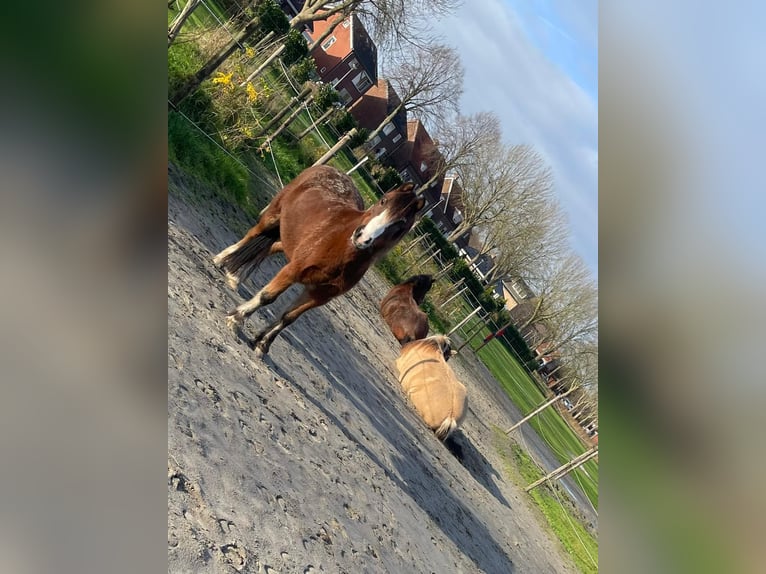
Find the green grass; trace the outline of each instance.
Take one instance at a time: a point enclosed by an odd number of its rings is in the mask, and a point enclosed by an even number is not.
[[[529,493],[541,512],[551,529],[559,539],[579,570],[585,574],[598,573],[598,542],[573,515],[563,500],[563,495],[556,484],[548,482],[537,487]],[[520,486],[524,487],[544,476],[532,460],[517,443],[505,435],[502,429],[494,427],[494,446],[501,458],[506,476]]]
[[[545,401],[545,397],[526,372],[499,341],[493,340],[478,352],[479,357],[492,373],[512,400],[524,413],[528,413]],[[564,463],[587,450],[580,439],[552,406],[544,410],[528,422],[548,445],[559,460]],[[595,508],[598,508],[598,462],[591,460],[569,474],[580,486]]]
[[[220,25],[204,5],[199,5],[188,18],[181,30],[181,34],[192,29],[209,29],[220,26]],[[174,6],[168,9],[168,27],[178,14],[179,14],[186,3],[186,0],[178,0]],[[229,19],[220,7],[217,6],[215,2],[209,1],[206,2],[209,7],[216,15],[220,21],[225,22]]]

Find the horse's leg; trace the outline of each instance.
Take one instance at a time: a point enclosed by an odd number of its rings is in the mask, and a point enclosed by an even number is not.
[[[288,262],[277,274],[273,279],[256,294],[253,298],[246,302],[241,304],[227,315],[227,323],[229,327],[234,328],[243,324],[244,320],[260,307],[270,304],[282,293],[295,282],[293,268]]]
[[[320,296],[315,292],[311,292],[306,288],[293,303],[290,309],[285,312],[280,319],[270,325],[257,335],[251,345],[257,357],[261,357],[268,353],[270,346],[278,334],[289,325],[293,323],[298,317],[310,309],[316,307],[320,306],[327,302],[331,297]]]

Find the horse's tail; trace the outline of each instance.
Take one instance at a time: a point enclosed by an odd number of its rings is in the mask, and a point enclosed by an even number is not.
[[[221,263],[222,268],[226,271],[231,280],[238,282],[247,278],[260,264],[269,254],[271,247],[278,239],[278,235],[267,233],[256,235],[250,239],[238,249],[224,257]]]
[[[457,428],[458,424],[456,420],[453,416],[448,416],[442,423],[438,428],[434,431],[437,438],[442,441],[446,440],[453,431]]]

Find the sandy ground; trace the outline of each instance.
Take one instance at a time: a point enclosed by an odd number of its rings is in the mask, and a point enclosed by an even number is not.
[[[168,572],[363,573],[555,573],[577,572],[558,541],[543,527],[540,514],[524,491],[503,476],[501,460],[492,445],[492,425],[504,428],[520,417],[484,367],[470,357],[459,356],[450,363],[468,389],[469,413],[449,450],[434,437],[407,402],[393,373],[399,345],[379,318],[376,306],[389,287],[372,271],[350,293],[304,315],[277,338],[265,360],[260,360],[226,328],[224,314],[272,276],[281,261],[273,257],[236,293],[226,287],[221,272],[210,263],[211,255],[238,239],[241,231],[250,224],[232,209],[195,190],[172,169],[168,229]],[[252,332],[281,312],[297,290],[293,288],[271,307],[256,312],[245,326]]]

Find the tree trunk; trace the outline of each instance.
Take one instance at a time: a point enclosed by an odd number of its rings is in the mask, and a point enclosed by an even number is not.
[[[319,127],[319,125],[331,115],[337,108],[331,107],[322,114],[318,119],[313,122],[313,124],[298,134],[295,138],[299,141],[309,134],[310,132]]]
[[[189,0],[180,13],[178,14],[169,27],[168,32],[168,47],[170,46],[177,36],[182,26],[195,9],[201,2],[201,0]]]
[[[542,305],[545,296],[539,296],[538,300],[531,316],[523,325],[519,327],[519,330],[522,330],[530,326],[537,317],[537,315]]]
[[[414,239],[412,241],[410,245],[406,248],[404,252],[402,252],[402,256],[409,252],[410,251],[418,244],[427,237],[424,233],[424,235],[420,235]]]
[[[300,93],[292,98],[285,107],[270,120],[267,125],[262,128],[254,137],[259,137],[269,132],[289,113],[290,113],[296,103],[300,103],[303,99],[311,93],[311,86],[309,85],[304,88]],[[299,105],[298,110],[302,109]]]
[[[266,60],[253,72],[240,84],[240,87],[244,87],[249,82],[262,73],[285,49],[285,44],[279,45],[272,54],[268,56]]]
[[[341,12],[345,15],[349,14],[356,5],[360,3],[360,0],[344,0],[331,7],[326,6],[327,3],[321,3],[320,5],[309,8],[304,7],[301,12],[290,20],[290,27],[297,29],[304,25],[317,20],[325,20],[333,15]],[[339,23],[344,19],[341,17],[335,22]]]
[[[203,67],[173,93],[170,98],[173,103],[177,105],[200,86],[202,82],[212,75],[229,56],[245,41],[258,31],[260,23],[258,19],[254,18],[245,27],[241,32],[207,61]]]
[[[593,447],[569,462],[562,465],[544,477],[534,482],[525,488],[525,491],[528,492],[548,480],[558,480],[570,472],[594,457],[598,456],[598,447]]]
[[[318,160],[312,166],[322,165],[326,163],[340,150],[347,144],[349,140],[353,138],[358,132],[357,128],[354,128],[347,133],[327,152]]]
[[[434,282],[438,281],[440,279],[449,272],[449,271],[454,265],[454,261],[452,261],[434,276]]]
[[[257,52],[268,42],[273,39],[275,35],[274,31],[270,31],[253,46],[253,51]]]
[[[573,392],[577,387],[573,387],[564,393],[560,395],[556,395],[554,398],[547,401],[527,415],[507,430],[506,429],[505,434],[509,434],[549,406],[553,404],[557,401]]]
[[[429,249],[426,253],[425,258],[417,259],[414,263],[407,267],[403,273],[403,275],[408,275],[408,273],[416,267],[420,267],[429,261],[434,257],[439,254],[441,250],[437,249],[435,253],[431,254]]]
[[[279,127],[270,135],[267,138],[264,142],[258,149],[260,151],[267,148],[273,140],[287,128],[300,114],[303,110],[305,105],[309,103],[312,100],[313,96],[305,102],[297,107]]]
[[[318,46],[320,46],[322,42],[334,33],[335,28],[343,21],[343,16],[335,22],[333,26],[328,27],[317,39],[308,46],[308,50],[309,54]]]
[[[457,325],[446,334],[448,337],[457,331],[473,317],[482,310],[481,306],[476,308],[466,317]]]
[[[472,226],[465,226],[461,223],[446,239],[449,243],[454,243],[464,235],[469,232],[472,228]]]
[[[462,286],[456,293],[451,296],[443,303],[438,307],[442,309],[447,306],[446,305],[466,291],[469,288],[466,286]]]
[[[473,338],[480,333],[482,329],[487,325],[483,324],[479,324],[474,330],[470,331],[465,340],[455,351],[455,353],[459,353],[464,347],[468,345]]]
[[[396,106],[392,112],[387,116],[382,121],[374,131],[369,134],[367,138],[366,143],[370,142],[376,136],[381,133],[384,127],[396,117],[405,107],[405,103],[401,103]]]

